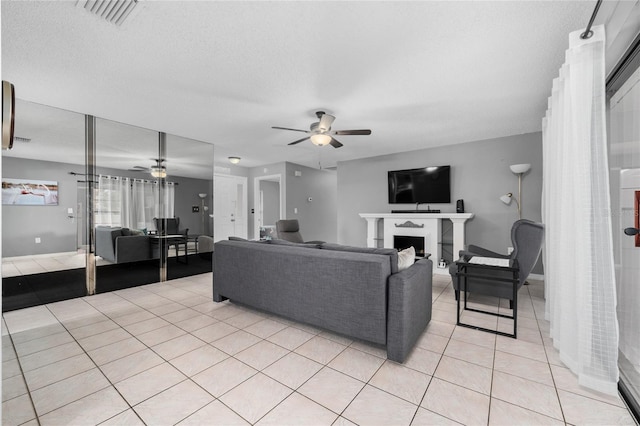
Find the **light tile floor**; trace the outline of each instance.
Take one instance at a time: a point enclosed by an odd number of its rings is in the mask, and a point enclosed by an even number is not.
[[[449,278],[434,275],[433,319],[404,365],[385,360],[385,349],[233,304],[212,302],[211,273],[197,276],[5,313],[2,324],[2,424],[127,425],[199,424],[242,425],[395,425],[468,424],[476,425],[559,424],[634,425],[634,421],[620,398],[596,393],[579,386],[574,375],[563,366],[548,337],[549,324],[543,320],[542,283],[534,281],[520,291],[519,336],[517,340],[455,326],[455,304]],[[508,329],[510,322],[471,314],[468,319],[488,327]],[[495,300],[479,300],[498,310],[506,309]]]
[[[2,277],[10,277],[42,273],[59,271],[80,268],[84,268],[86,264],[86,254],[80,250],[77,252],[66,252],[10,257],[2,258]],[[112,263],[98,256],[96,259],[97,266],[108,265]],[[196,247],[194,242],[189,242],[187,249],[189,253],[195,252]],[[175,250],[169,250],[168,257],[176,257],[177,255]]]

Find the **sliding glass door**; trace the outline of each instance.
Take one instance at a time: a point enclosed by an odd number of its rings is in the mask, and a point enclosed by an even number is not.
[[[640,141],[640,67],[635,72],[609,100],[609,120],[610,168],[613,229],[618,301],[617,309],[620,331],[619,354],[620,384],[624,394],[637,412],[640,399],[640,236]]]

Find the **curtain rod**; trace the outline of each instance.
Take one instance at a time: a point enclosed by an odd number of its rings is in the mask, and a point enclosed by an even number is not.
[[[602,0],[598,0],[595,7],[589,22],[585,30],[580,36],[581,39],[589,39],[593,34],[592,30],[591,29],[602,2]]]
[[[150,183],[159,183],[159,180],[150,180],[138,178],[124,177],[119,176],[105,175],[100,174],[97,176],[116,180],[122,179],[120,180],[125,180],[127,179],[132,181],[136,181]],[[169,185],[180,185],[178,184],[179,183],[166,181],[165,183]]]
[[[157,183],[160,181],[156,180],[149,180],[137,178],[124,177],[107,175],[98,174],[97,176],[102,177],[104,177],[116,180],[119,179],[129,179],[135,181],[139,181],[151,183]],[[76,176],[86,176],[88,175],[80,173],[74,172],[67,172],[71,175]],[[171,185],[179,185],[179,183],[177,182],[171,182],[167,181],[166,184]],[[97,181],[96,181],[92,181],[90,182],[97,183]],[[86,181],[77,181],[80,182],[88,182]]]

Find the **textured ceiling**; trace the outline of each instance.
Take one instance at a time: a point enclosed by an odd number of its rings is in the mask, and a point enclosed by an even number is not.
[[[539,131],[552,81],[563,61],[569,32],[586,26],[596,1],[500,2],[335,2],[303,1],[299,2],[141,1],[135,14],[121,27],[114,26],[76,6],[76,1],[2,1],[2,78],[15,84],[18,98],[216,144],[216,157],[241,156],[243,166],[255,166],[282,161],[328,167],[340,161],[496,137]],[[289,148],[286,144],[303,136],[299,133],[270,129],[271,125],[307,129],[319,108],[335,115],[334,129],[372,129],[372,136],[341,136],[344,148],[315,147],[309,141]]]

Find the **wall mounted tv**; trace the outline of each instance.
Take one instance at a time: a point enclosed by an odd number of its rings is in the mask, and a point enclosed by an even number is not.
[[[437,167],[427,167],[414,169],[391,171],[388,172],[388,192],[390,204],[415,203],[450,203],[450,166],[441,166]]]

